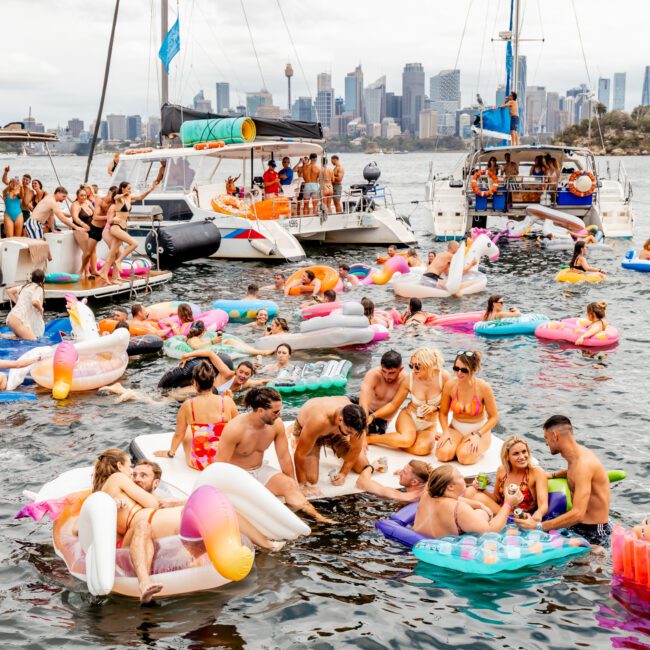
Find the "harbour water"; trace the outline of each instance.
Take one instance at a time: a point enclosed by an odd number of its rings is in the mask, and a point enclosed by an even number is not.
[[[531,648],[608,647],[650,648],[650,593],[645,601],[623,587],[612,585],[611,558],[593,555],[517,575],[487,579],[471,579],[418,564],[408,552],[386,541],[374,528],[375,521],[396,511],[396,505],[373,497],[355,496],[324,503],[321,510],[338,521],[335,526],[315,525],[311,537],[292,542],[280,553],[259,553],[249,578],[216,591],[165,600],[145,609],[123,597],[94,598],[67,571],[52,549],[49,525],[14,519],[24,489],[34,489],[67,468],[88,464],[107,446],[125,447],[136,434],[173,430],[177,406],[168,404],[116,403],[114,396],[77,394],[58,404],[42,389],[36,402],[1,405],[0,490],[0,639],[5,647],[291,648],[395,648],[418,647]],[[620,269],[620,261],[631,242],[613,241],[614,253],[590,258],[609,273],[606,283],[566,286],[552,281],[560,265],[568,260],[568,252],[545,253],[525,239],[502,244],[500,260],[485,263],[489,292],[456,300],[425,301],[425,309],[439,313],[480,309],[490,293],[503,293],[508,305],[558,318],[580,315],[590,300],[608,300],[608,321],[621,330],[622,341],[614,350],[593,354],[524,336],[492,341],[466,334],[429,330],[414,337],[402,334],[369,350],[342,353],[354,362],[348,391],[357,392],[364,373],[392,346],[404,355],[421,346],[438,346],[449,366],[457,349],[479,349],[484,356],[482,375],[493,387],[501,415],[497,434],[527,436],[542,467],[558,470],[562,459],[550,456],[543,443],[541,424],[552,413],[564,413],[573,420],[579,441],[595,450],[609,469],[626,469],[629,478],[613,489],[611,520],[631,525],[650,512],[650,466],[648,384],[650,361],[650,276]],[[426,209],[410,201],[422,200],[429,159],[443,172],[463,158],[458,154],[342,155],[348,182],[360,182],[363,165],[375,159],[401,213],[411,216],[422,252],[442,249],[427,233]],[[208,306],[216,297],[240,297],[248,282],[270,283],[273,269],[294,270],[298,266],[214,261],[192,262],[175,271],[173,282],[145,298],[150,303],[179,298]],[[634,243],[637,248],[650,236],[650,159],[626,158],[625,163],[634,186],[637,232]],[[155,395],[156,382],[173,361],[162,357],[131,362],[122,383]],[[309,263],[372,262],[380,249],[307,247]],[[20,158],[9,161],[15,173],[29,172],[51,190],[56,182],[46,158]],[[72,191],[83,174],[84,159],[62,158],[56,161],[61,182]],[[403,303],[386,287],[370,287],[356,294],[370,296],[380,309]],[[97,160],[94,179],[104,187],[107,158]],[[285,404],[285,417],[293,416],[305,397],[293,397]],[[93,303],[99,318],[111,311],[110,303]],[[282,301],[292,319],[296,301]]]

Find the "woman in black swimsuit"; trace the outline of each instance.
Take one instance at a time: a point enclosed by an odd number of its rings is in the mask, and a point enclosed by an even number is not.
[[[606,274],[601,270],[589,265],[586,258],[586,244],[584,240],[579,240],[575,243],[573,255],[570,265],[570,269],[575,271],[584,273],[597,274],[605,278]]]
[[[117,186],[111,186],[104,197],[95,196],[95,205],[92,219],[90,225],[88,245],[86,252],[82,261],[82,268],[90,263],[91,272],[95,275],[99,274],[96,267],[96,249],[97,245],[103,238],[109,250],[113,238],[109,235],[108,228],[105,228],[109,209],[113,203],[115,195],[117,191]]]
[[[139,195],[131,195],[131,185],[128,181],[121,182],[114,198],[114,202],[109,209],[108,216],[108,222],[110,226],[110,233],[113,239],[106,262],[99,277],[110,284],[120,283],[120,267],[123,260],[137,248],[137,242],[128,233],[126,228],[128,216],[132,207],[132,202],[144,200],[155,188],[159,184],[157,178],[148,190]],[[109,280],[110,267],[113,267],[113,277]],[[120,253],[121,244],[127,244],[125,248]]]
[[[89,199],[87,190],[82,186],[77,190],[75,201],[71,203],[70,210],[70,215],[74,224],[80,227],[74,231],[74,237],[77,244],[82,252],[82,264],[79,273],[82,277],[87,275],[91,277],[97,273],[95,265],[91,263],[87,256],[89,245],[89,239],[88,234],[93,215],[94,208]]]

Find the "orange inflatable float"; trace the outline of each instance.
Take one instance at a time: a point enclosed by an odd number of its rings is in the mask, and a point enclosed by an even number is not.
[[[157,323],[150,321],[128,321],[130,334],[132,337],[153,334],[153,335],[162,336],[169,332],[171,328],[162,328],[157,325]],[[114,331],[117,324],[117,321],[113,319],[104,319],[98,323],[98,329],[101,334],[110,333]]]
[[[211,205],[214,211],[222,214],[239,216],[244,217],[251,217],[250,208],[246,202],[234,196],[223,194],[214,197],[211,201]]]
[[[308,270],[313,272],[316,279],[321,281],[320,293],[330,289],[334,290],[339,281],[339,276],[336,270],[327,266],[311,266],[299,270],[295,272],[287,279],[286,284],[288,285],[294,282],[300,282],[302,274]],[[305,285],[299,284],[289,289],[289,295],[296,295],[311,294],[314,288],[312,284]]]
[[[249,218],[253,219],[256,218],[260,220],[275,220],[282,216],[291,216],[291,208],[289,199],[285,197],[277,197],[263,200],[251,205],[250,210]]]

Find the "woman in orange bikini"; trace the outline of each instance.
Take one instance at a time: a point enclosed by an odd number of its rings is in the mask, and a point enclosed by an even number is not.
[[[442,434],[435,450],[436,457],[443,463],[457,458],[459,463],[469,465],[477,462],[480,457],[491,445],[491,431],[498,422],[499,416],[497,405],[490,385],[485,381],[476,377],[476,373],[480,370],[480,352],[463,350],[457,352],[453,367],[455,377],[446,382],[443,388],[439,414],[439,418]],[[450,424],[448,420],[450,411],[454,415]]]
[[[493,494],[481,489],[476,480],[465,490],[465,496],[487,505],[495,514],[504,503],[504,495],[506,487],[511,484],[517,484],[523,497],[518,507],[530,514],[535,521],[541,521],[548,510],[548,480],[545,472],[539,466],[533,466],[529,445],[524,439],[518,436],[510,436],[503,444],[501,452],[501,465],[498,469]]]
[[[237,408],[231,397],[214,394],[212,390],[216,374],[213,364],[202,360],[193,370],[192,377],[194,387],[199,395],[184,402],[178,411],[176,429],[168,451],[155,451],[155,456],[173,458],[178,448],[182,443],[187,463],[193,469],[202,470],[214,461],[221,434],[226,424],[237,415]]]

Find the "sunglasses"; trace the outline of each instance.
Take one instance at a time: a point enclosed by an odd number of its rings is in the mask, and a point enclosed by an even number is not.
[[[419,371],[421,369],[421,365],[420,364],[416,362],[417,363],[409,363],[409,367],[410,369],[414,369],[417,371]]]
[[[460,367],[456,365],[455,364],[452,368],[453,371],[457,373],[458,372],[460,372],[464,374],[469,374],[469,369],[464,367]]]
[[[470,357],[470,358],[475,356],[475,351],[459,350],[456,352],[456,356],[463,356]]]

